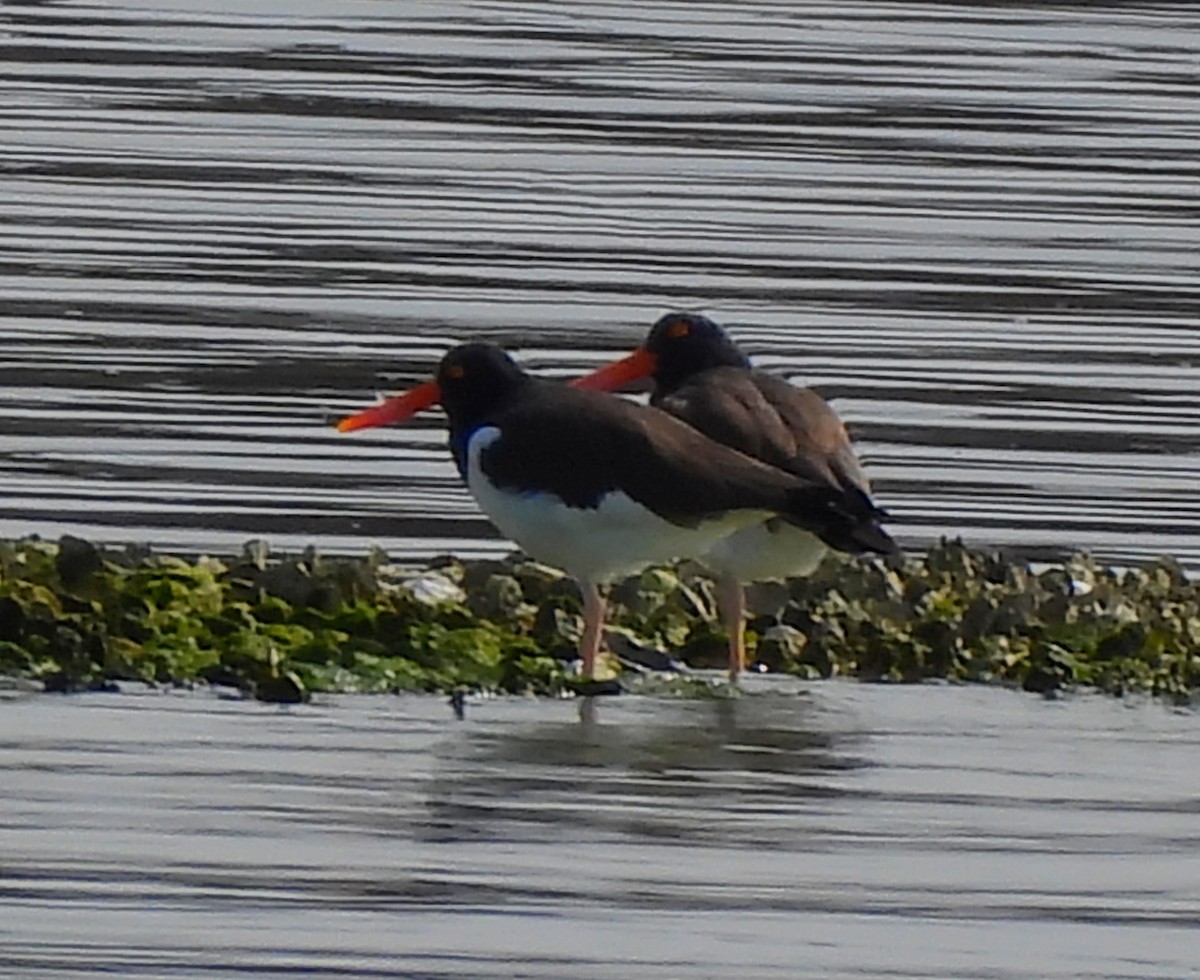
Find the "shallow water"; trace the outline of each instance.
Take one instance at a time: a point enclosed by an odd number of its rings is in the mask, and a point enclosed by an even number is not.
[[[1101,698],[1049,702],[997,689],[787,683],[750,677],[751,693],[737,700],[677,701],[632,696],[591,704],[504,699],[472,704],[459,724],[441,698],[334,698],[293,711],[187,694],[32,696],[3,703],[0,778],[0,975],[18,977],[588,977],[1180,978],[1200,973],[1200,839],[1194,759],[1200,743],[1193,715]]]
[[[731,326],[761,362],[825,392],[850,422],[901,540],[916,547],[945,532],[1036,553],[1083,546],[1120,561],[1169,551],[1200,564],[1197,496],[1199,101],[1195,98],[1200,18],[1192,4],[1027,5],[717,2],[632,5],[598,2],[215,3],[81,0],[7,5],[0,45],[0,188],[7,216],[0,246],[0,395],[8,424],[0,435],[0,535],[79,533],[106,540],[149,540],[164,548],[232,550],[249,537],[355,553],[378,541],[399,557],[504,549],[456,481],[436,418],[408,430],[337,437],[326,421],[426,372],[452,340],[485,335],[513,346],[536,371],[565,377],[631,345],[666,308],[704,308]]]
[[[354,554],[379,541],[399,558],[504,550],[456,480],[436,417],[402,430],[337,437],[327,421],[424,374],[454,340],[483,336],[512,346],[536,372],[566,378],[632,345],[665,309],[702,308],[731,326],[759,362],[826,393],[848,421],[905,545],[952,533],[1038,555],[1080,545],[1122,562],[1168,551],[1200,566],[1197,429],[1200,14],[1190,5],[699,2],[243,2],[71,0],[6,4],[0,36],[0,188],[6,215],[0,242],[0,536],[71,533],[173,549],[229,551],[249,537]],[[473,704],[460,724],[440,698],[336,698],[292,711],[195,695],[16,697],[0,702],[0,975],[16,977],[649,977],[1175,978],[1200,974],[1195,717],[1095,697],[1046,702],[996,689],[791,684],[752,677],[750,697],[708,702],[625,697],[596,704],[502,700]]]

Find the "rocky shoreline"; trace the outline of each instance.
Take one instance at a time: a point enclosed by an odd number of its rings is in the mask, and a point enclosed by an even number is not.
[[[360,559],[272,555],[261,542],[250,542],[239,557],[187,559],[136,548],[104,548],[67,536],[55,543],[32,539],[0,543],[0,674],[40,681],[48,691],[103,689],[121,681],[180,686],[220,683],[266,701],[297,702],[316,692],[481,691],[559,696],[583,690],[571,663],[581,623],[575,585],[557,572],[520,557],[466,562],[447,557],[416,570],[393,565],[377,550]],[[1171,559],[1124,571],[1103,566],[1082,555],[1042,567],[944,540],[926,554],[876,562],[829,557],[811,577],[751,587],[749,637],[752,668],[814,678],[846,675],[868,681],[915,682],[932,679],[1005,684],[1048,695],[1071,688],[1093,688],[1116,695],[1140,692],[1187,704],[1200,687],[1200,587]],[[688,676],[691,670],[724,666],[726,641],[716,625],[711,583],[697,567],[652,570],[615,587],[601,689],[615,690],[632,674],[661,671],[684,694],[714,687],[709,675]]]

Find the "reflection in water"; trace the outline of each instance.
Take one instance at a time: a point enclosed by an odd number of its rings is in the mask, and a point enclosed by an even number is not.
[[[0,977],[120,977],[503,978],[841,977],[1176,978],[1197,973],[1190,935],[1200,926],[1200,857],[1195,822],[1197,729],[1193,715],[1095,697],[1049,702],[1002,690],[950,686],[808,685],[754,678],[752,694],[727,701],[604,700],[589,723],[572,703],[509,698],[481,702],[459,723],[440,697],[338,698],[291,710],[173,693],[8,700],[0,756]]]
[[[609,698],[580,699],[578,721],[542,722],[516,728],[483,726],[466,732],[439,756],[428,802],[428,822],[413,829],[423,839],[441,843],[494,839],[533,841],[565,832],[577,839],[668,840],[678,843],[721,842],[728,846],[754,846],[756,839],[739,837],[757,818],[772,812],[788,812],[838,791],[825,778],[856,768],[863,763],[851,752],[857,739],[850,733],[835,734],[807,719],[804,699],[762,695],[664,703],[651,701],[631,718],[626,702],[618,708]]]

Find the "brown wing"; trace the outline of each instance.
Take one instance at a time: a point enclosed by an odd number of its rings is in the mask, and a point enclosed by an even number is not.
[[[855,487],[867,493],[870,485],[855,455],[843,423],[824,399],[810,389],[798,388],[768,374],[734,367],[724,367],[702,372],[657,403],[660,407],[721,442],[803,478],[835,487]]]
[[[855,455],[844,425],[829,405],[813,391],[795,387],[778,378],[746,368],[729,366],[700,372],[666,396],[655,400],[661,407],[712,438],[826,490],[831,494],[815,522],[810,514],[797,522],[815,531],[831,546],[849,551],[892,551],[896,545],[878,523],[886,515],[871,501],[869,483]]]

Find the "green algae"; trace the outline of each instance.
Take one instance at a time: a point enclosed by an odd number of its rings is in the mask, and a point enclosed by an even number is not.
[[[0,543],[0,673],[41,680],[48,690],[73,691],[131,681],[157,685],[226,684],[267,701],[299,702],[314,692],[483,691],[560,695],[580,690],[570,662],[582,627],[579,592],[562,574],[518,556],[499,561],[438,560],[423,570],[399,569],[377,550],[358,560],[324,558],[311,549],[297,557],[273,557],[256,541],[235,558],[187,559],[135,549],[104,549],[70,536],[54,544],[37,540]],[[1171,559],[1127,570],[1104,567],[1081,555],[1043,568],[945,540],[923,556],[872,562],[830,557],[811,577],[750,588],[748,642],[756,667],[811,678],[849,676],[871,681],[914,682],[931,679],[1007,684],[1048,695],[1070,688],[1094,688],[1117,695],[1142,692],[1188,703],[1200,684],[1200,587]],[[610,646],[621,658],[605,657],[607,673],[724,666],[725,639],[716,623],[712,584],[697,567],[651,570],[612,589]],[[709,679],[656,675],[641,687],[686,696],[726,696]]]

